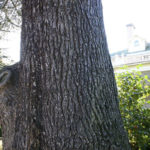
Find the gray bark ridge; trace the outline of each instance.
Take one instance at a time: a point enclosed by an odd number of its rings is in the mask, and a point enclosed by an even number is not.
[[[15,132],[16,111],[19,96],[18,81],[19,80],[18,63],[17,64],[10,66],[6,66],[1,70],[0,71],[0,125],[2,129],[3,143],[3,149],[6,150],[12,150],[14,140]]]

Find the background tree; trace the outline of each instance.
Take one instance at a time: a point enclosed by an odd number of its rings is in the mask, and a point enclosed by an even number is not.
[[[5,117],[2,121],[4,132],[4,145],[5,149],[25,150],[29,149],[36,150],[40,149],[47,150],[71,150],[75,149],[82,150],[130,150],[128,139],[123,127],[123,123],[121,119],[117,97],[117,93],[113,70],[108,51],[103,21],[101,0],[63,0],[59,1],[55,0],[22,0],[22,22],[21,61],[17,64],[9,67],[5,67],[1,72],[1,110]]]
[[[3,55],[1,51],[1,48],[0,51],[0,69],[3,69],[1,68],[5,66],[5,63],[3,62],[3,58],[5,58],[7,57]]]
[[[146,150],[150,149],[150,130],[149,132],[150,126],[150,108],[146,107],[150,101],[148,97],[150,94],[150,81],[148,77],[146,76],[142,76],[141,72],[139,71],[128,71],[116,74],[117,83],[118,87],[121,114],[124,122],[125,127],[128,132],[130,142],[133,150]]]
[[[2,33],[9,32],[9,31],[13,29],[11,28],[20,27],[21,21],[21,0],[0,0],[0,32]]]

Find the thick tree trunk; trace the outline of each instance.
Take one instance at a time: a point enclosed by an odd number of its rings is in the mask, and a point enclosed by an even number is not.
[[[19,69],[20,73],[19,82],[19,97],[17,103],[16,118],[13,144],[11,148],[5,149],[22,150],[130,150],[127,136],[124,130],[119,110],[116,86],[112,67],[108,51],[104,28],[102,10],[101,0],[22,0],[22,16],[23,20],[22,27],[21,60]]]

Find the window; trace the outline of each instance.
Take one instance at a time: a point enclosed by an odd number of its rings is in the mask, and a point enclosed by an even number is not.
[[[137,47],[141,44],[140,43],[139,40],[135,40],[134,42],[134,46]]]

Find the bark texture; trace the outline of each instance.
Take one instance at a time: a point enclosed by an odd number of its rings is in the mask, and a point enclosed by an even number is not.
[[[4,67],[0,72],[0,124],[2,129],[3,143],[3,149],[6,150],[12,150],[15,133],[16,109],[17,104],[19,100],[19,96],[18,79],[19,75],[18,68],[18,64],[15,64],[15,65],[7,67]],[[8,79],[7,77],[8,74]],[[4,81],[5,79],[5,83]]]
[[[116,87],[113,70],[108,51],[104,27],[103,20],[101,0],[26,0],[22,0],[22,16],[23,20],[22,27],[21,58],[19,69],[19,93],[20,97],[17,103],[15,129],[12,143],[12,147],[3,149],[10,150],[95,150],[130,150],[127,136],[124,130],[119,110]]]

